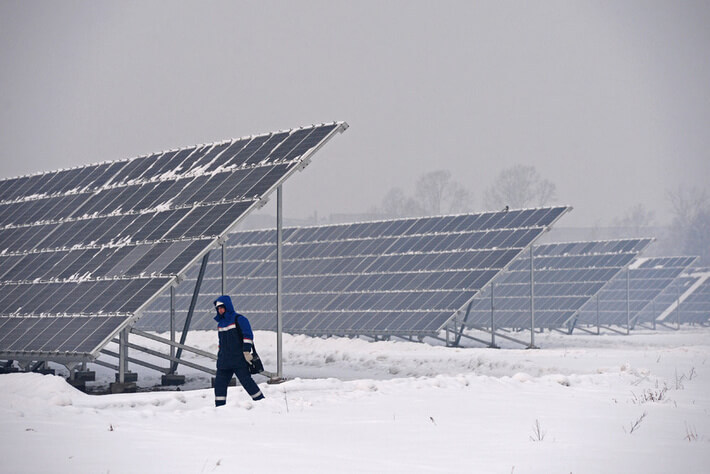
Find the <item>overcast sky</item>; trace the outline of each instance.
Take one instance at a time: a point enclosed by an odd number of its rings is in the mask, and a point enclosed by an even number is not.
[[[557,203],[574,205],[575,210],[563,219],[566,225],[608,224],[639,202],[655,212],[659,224],[670,219],[666,192],[685,185],[708,190],[710,169],[710,2],[665,1],[445,2],[291,2],[73,2],[0,0],[0,178],[130,157],[162,150],[341,119],[351,126],[315,156],[310,166],[283,185],[286,217],[364,212],[378,204],[393,185],[410,192],[420,174],[445,168],[474,193],[476,209],[483,209],[483,191],[502,169],[517,163],[535,166],[540,174],[557,185]]]

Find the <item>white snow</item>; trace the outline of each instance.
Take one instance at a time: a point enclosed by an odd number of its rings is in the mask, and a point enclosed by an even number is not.
[[[178,371],[190,381],[181,391],[161,391],[115,395],[88,395],[71,388],[61,377],[32,374],[0,375],[0,456],[3,472],[104,473],[165,472],[175,473],[250,472],[266,473],[363,472],[630,473],[708,472],[710,460],[710,328],[686,328],[680,331],[645,331],[630,336],[537,334],[540,350],[456,348],[406,342],[370,342],[340,338],[325,339],[284,335],[284,374],[292,379],[280,385],[268,385],[262,376],[256,378],[267,399],[254,403],[240,387],[230,387],[226,407],[214,408],[208,376],[183,367]],[[268,370],[275,368],[275,334],[257,331],[255,341]],[[195,331],[189,334],[187,343],[213,352],[218,348],[214,331]],[[129,364],[138,373],[140,386],[158,384],[160,374]],[[95,365],[99,385],[108,382],[115,376],[111,370]],[[158,344],[132,335],[130,340],[155,349]],[[212,360],[194,356],[189,359],[213,368]]]

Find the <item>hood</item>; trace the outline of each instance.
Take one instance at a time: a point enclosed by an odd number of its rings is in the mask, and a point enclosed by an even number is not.
[[[224,317],[231,317],[233,318],[236,314],[230,297],[226,295],[223,295],[218,297],[218,298],[214,300],[213,305],[217,303],[218,301],[224,303],[226,310],[225,314],[221,317],[215,308],[216,314],[215,320],[218,320]]]

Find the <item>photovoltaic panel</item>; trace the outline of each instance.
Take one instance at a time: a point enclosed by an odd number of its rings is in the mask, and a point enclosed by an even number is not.
[[[655,319],[666,309],[673,304],[677,302],[678,298],[699,278],[687,275],[688,270],[696,261],[696,257],[678,257],[676,268],[687,262],[686,268],[676,271],[677,275],[673,278],[668,277],[668,283],[665,288],[657,292],[656,296],[642,309],[636,313],[632,320],[632,326],[638,324],[655,324]]]
[[[666,324],[707,324],[710,317],[710,268],[699,268],[686,271],[674,280],[655,301],[653,316],[656,321]]]
[[[65,361],[91,359],[119,331],[135,320],[144,306],[166,289],[268,194],[296,170],[305,166],[311,155],[335,134],[348,128],[344,121],[162,152],[130,159],[0,180],[0,359],[50,360]]]
[[[569,208],[547,208],[421,218],[285,229],[283,233],[283,310],[284,330],[293,333],[317,334],[416,335],[435,334],[481,289]],[[238,311],[248,315],[254,329],[275,329],[276,293],[276,230],[263,230],[231,234],[226,248],[227,293],[233,296]],[[191,327],[203,329],[214,328],[212,302],[221,292],[221,266],[216,262],[208,265],[197,306],[201,308],[192,320]],[[137,325],[143,329],[164,330],[169,327],[169,298],[167,293],[153,302]],[[196,270],[178,287],[175,305],[178,326],[184,321],[186,309],[194,288]]]
[[[639,258],[629,266],[627,271],[621,272],[604,287],[598,294],[598,306],[596,301],[590,301],[579,311],[577,324],[587,324],[594,325],[598,322],[602,325],[614,325],[627,327],[627,312],[630,326],[635,323],[637,314],[644,310],[684,269],[694,261],[697,257],[656,257],[654,258]]]
[[[586,302],[626,266],[650,243],[650,239],[627,239],[625,240],[594,241],[546,244],[533,247],[533,297],[535,328],[563,328]],[[492,283],[475,297],[465,318],[467,323],[475,327],[496,328],[529,328],[531,324],[531,255],[527,252],[517,257],[507,270],[499,275]]]
[[[678,319],[681,323],[706,324],[710,318],[710,276],[706,272],[704,281],[681,302],[678,311]]]

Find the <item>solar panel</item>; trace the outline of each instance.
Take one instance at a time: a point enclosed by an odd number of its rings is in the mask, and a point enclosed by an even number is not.
[[[348,128],[344,121],[270,133],[153,154],[130,159],[0,180],[0,359],[83,361],[95,358],[102,346],[139,316],[143,307],[172,284],[243,217],[289,176],[307,163],[311,155],[335,134]]]
[[[694,261],[697,257],[658,257],[654,258],[642,258],[637,260],[628,267],[628,283],[626,272],[621,272],[604,287],[598,294],[598,308],[596,301],[590,301],[581,309],[578,318],[578,324],[597,324],[597,317],[599,324],[607,326],[613,325],[626,327],[628,315],[630,326],[635,323],[637,314],[644,310],[662,291]]]
[[[693,265],[695,258],[690,258],[688,266],[673,279],[669,281],[668,285],[653,298],[643,309],[636,313],[633,319],[634,324],[650,324],[655,325],[656,320],[664,310],[677,302],[679,297],[689,289],[700,277],[698,276],[691,276],[687,274],[688,268]]]
[[[664,324],[706,324],[710,318],[710,269],[699,268],[687,271],[679,276],[654,300],[651,314],[653,319]],[[649,312],[647,307],[645,313]]]
[[[285,229],[283,235],[283,328],[290,333],[357,335],[417,335],[436,334],[471,298],[569,208],[547,208],[421,218]],[[226,255],[227,292],[234,298],[238,311],[248,315],[254,329],[274,330],[276,305],[275,230],[233,233],[227,242]],[[150,306],[137,326],[144,329],[166,330],[169,319],[169,296],[165,294]],[[208,265],[197,308],[211,308],[211,303],[221,290],[221,267],[217,262]],[[196,273],[194,269],[177,289],[176,313],[178,324],[185,319],[185,309],[194,287]],[[210,310],[193,318],[192,328],[206,329],[214,327]]]
[[[558,243],[534,246],[533,253],[534,284],[533,289],[534,318],[535,328],[560,328],[566,326],[580,308],[650,243],[650,239],[627,239],[620,240]],[[529,328],[531,323],[531,288],[530,257],[528,252],[517,257],[507,270],[495,278],[491,286],[487,287],[473,299],[466,321],[470,326],[490,328]]]

